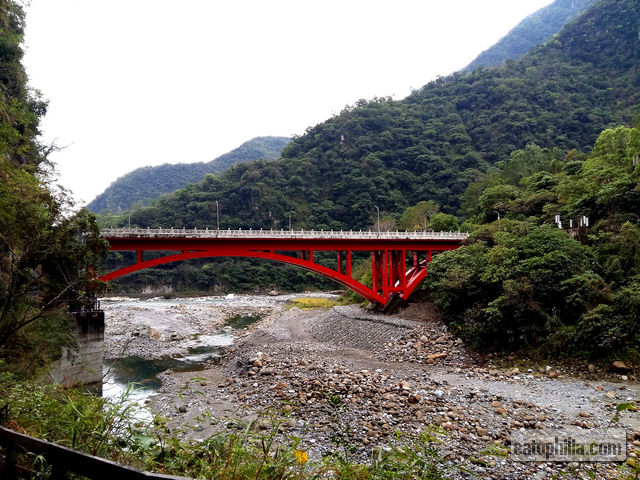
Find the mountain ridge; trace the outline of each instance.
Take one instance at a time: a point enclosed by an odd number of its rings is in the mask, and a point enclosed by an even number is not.
[[[552,3],[531,14],[521,21],[494,45],[481,53],[468,65],[460,71],[468,72],[480,67],[490,67],[497,66],[511,59],[515,59],[526,53],[533,48],[546,42],[569,22],[576,18],[598,0],[556,0]]]
[[[249,140],[238,147],[208,162],[183,163],[179,164],[166,163],[156,166],[147,166],[138,168],[116,179],[107,189],[88,204],[86,208],[95,213],[108,209],[115,213],[119,213],[127,210],[137,203],[144,204],[164,194],[169,193],[190,183],[199,181],[204,175],[220,173],[235,164],[260,159],[272,160],[278,157],[281,151],[291,139],[287,137],[261,136]]]
[[[601,131],[611,125],[628,124],[640,110],[640,77],[637,66],[640,5],[635,0],[601,0],[549,41],[520,58],[497,67],[452,75],[429,83],[405,99],[397,101],[387,98],[359,101],[328,120],[308,129],[286,146],[279,161],[237,165],[220,176],[180,190],[135,213],[131,219],[141,226],[203,226],[212,222],[205,203],[218,200],[223,206],[225,228],[281,228],[290,212],[296,228],[367,228],[374,222],[376,207],[388,215],[399,216],[403,210],[422,201],[434,200],[444,213],[458,214],[468,185],[515,151],[531,143],[565,152],[575,149],[588,152]]]

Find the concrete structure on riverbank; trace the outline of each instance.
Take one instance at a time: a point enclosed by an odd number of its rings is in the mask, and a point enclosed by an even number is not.
[[[71,309],[69,313],[69,320],[72,324],[77,337],[77,348],[63,348],[61,359],[57,362],[51,372],[52,379],[57,383],[65,385],[86,385],[101,391],[103,375],[102,369],[105,346],[104,341],[104,326],[105,314],[96,304],[90,308]]]

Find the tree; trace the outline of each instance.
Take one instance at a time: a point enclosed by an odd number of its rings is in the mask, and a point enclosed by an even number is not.
[[[59,354],[59,343],[50,341],[64,332],[65,323],[60,321],[62,309],[66,301],[71,300],[82,294],[92,275],[89,267],[98,265],[104,253],[104,242],[96,238],[98,231],[94,217],[85,210],[70,214],[71,205],[64,193],[54,194],[49,186],[52,165],[47,161],[47,154],[52,150],[37,141],[39,119],[45,112],[45,106],[26,84],[26,76],[20,61],[22,57],[23,11],[17,4],[8,0],[0,0],[0,23],[2,30],[0,37],[0,117],[0,356],[26,355],[27,350],[41,352],[49,345]],[[30,338],[38,329],[42,335],[36,341]]]

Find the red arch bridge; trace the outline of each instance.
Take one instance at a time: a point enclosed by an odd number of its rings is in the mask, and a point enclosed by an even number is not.
[[[232,256],[269,259],[298,266],[325,276],[353,290],[365,298],[382,307],[386,307],[390,301],[399,298],[406,300],[427,274],[427,266],[435,253],[457,249],[467,237],[469,233],[445,232],[308,231],[265,230],[154,229],[122,228],[102,230],[101,236],[108,241],[111,251],[136,251],[136,263],[104,275],[99,279],[107,281],[147,268],[176,261],[196,258]],[[372,287],[367,286],[352,278],[352,255],[357,252],[365,252],[371,257]],[[335,268],[318,263],[314,259],[314,252],[335,252]],[[168,253],[158,258],[144,259],[144,252],[163,251]]]

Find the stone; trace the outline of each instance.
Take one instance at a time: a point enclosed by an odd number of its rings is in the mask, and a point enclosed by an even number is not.
[[[272,290],[268,292],[269,296],[277,296],[279,295],[278,291],[274,290]]]
[[[501,407],[501,403],[497,400],[492,402],[492,407],[497,408]]]
[[[285,404],[282,408],[282,411],[286,413],[288,413],[292,411],[293,407],[289,404]]]
[[[488,430],[485,428],[477,426],[476,428],[476,432],[479,436],[483,437],[488,435]]]
[[[613,361],[612,363],[612,367],[617,371],[625,373],[630,371],[633,370],[622,361]]]
[[[163,339],[163,333],[160,331],[152,327],[148,327],[148,335],[152,338],[158,341],[162,341]]]
[[[187,410],[186,406],[182,405],[181,404],[178,408],[178,412],[182,413],[186,413],[187,411]]]
[[[594,373],[596,372],[596,368],[595,365],[591,364],[589,364],[588,367],[588,372],[590,373]]]
[[[548,377],[554,379],[552,378],[557,378],[559,375],[557,371],[553,370],[548,373]]]
[[[400,386],[402,390],[410,390],[411,388],[409,382],[408,382],[405,380],[404,380],[400,382]]]
[[[426,358],[429,360],[434,360],[447,357],[448,354],[445,352],[440,352],[442,353],[432,354],[427,356]]]
[[[577,414],[581,417],[585,418],[590,416],[591,415],[587,412],[585,411],[581,411]]]

